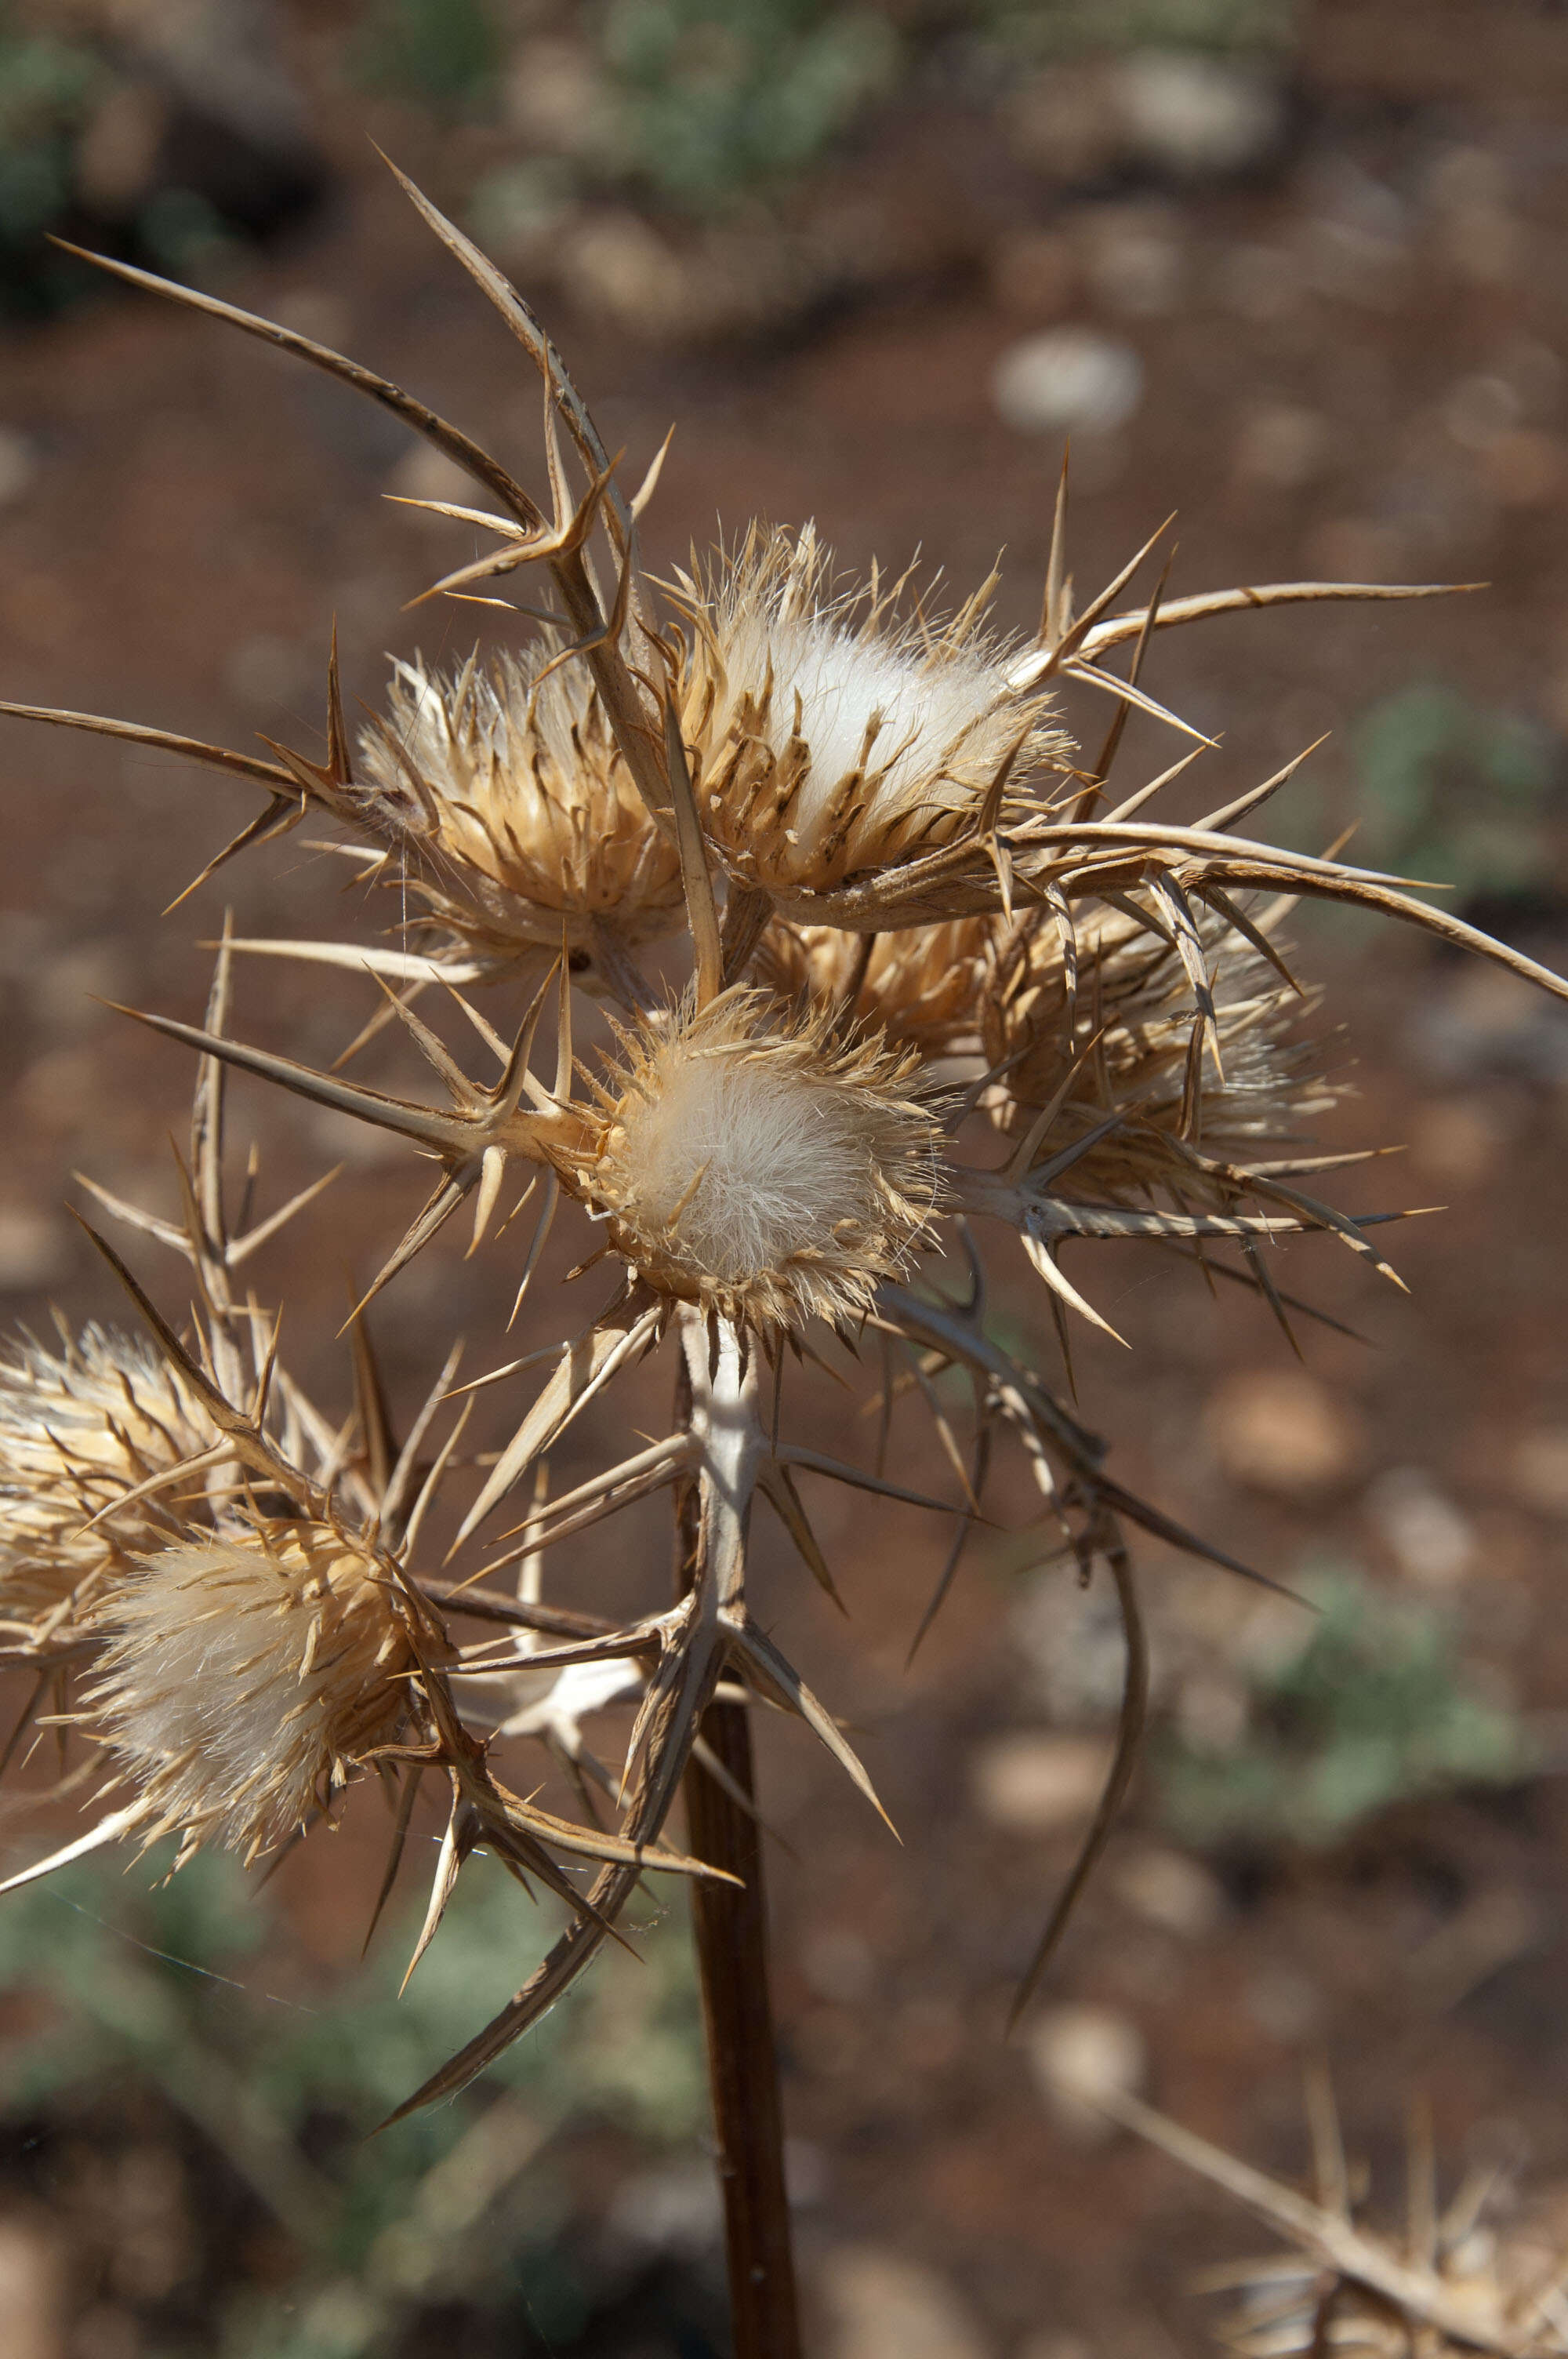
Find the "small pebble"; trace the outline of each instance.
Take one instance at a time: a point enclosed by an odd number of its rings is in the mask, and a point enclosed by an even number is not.
[[[1144,385],[1143,364],[1129,344],[1081,327],[1061,327],[1023,339],[1008,349],[997,363],[992,380],[993,399],[1003,420],[1020,433],[1111,434],[1129,420],[1139,407]]]
[[[1333,438],[1329,421],[1322,413],[1298,406],[1276,404],[1256,409],[1243,418],[1237,436],[1232,464],[1238,482],[1284,490],[1303,487],[1321,473],[1330,454]]]
[[[1204,1413],[1205,1429],[1220,1466],[1230,1480],[1271,1495],[1292,1500],[1314,1496],[1341,1484],[1354,1471],[1361,1453],[1361,1436],[1340,1400],[1306,1370],[1284,1368],[1242,1372],[1226,1380],[1210,1397]]]
[[[818,2267],[817,2284],[832,2324],[825,2346],[831,2359],[990,2359],[991,2345],[957,2288],[930,2267],[887,2249],[868,2245],[847,2245],[829,2251]]]
[[[1215,1930],[1225,1915],[1225,1897],[1217,1879],[1199,1862],[1178,1851],[1151,1847],[1135,1852],[1120,1863],[1113,1878],[1115,1891],[1123,1903],[1144,1920],[1187,1940],[1200,1940]]]
[[[1282,84],[1273,72],[1227,60],[1183,51],[1141,48],[1119,61],[1115,87],[1128,142],[1138,160],[1184,181],[1225,177],[1260,166],[1279,148],[1286,126]]]
[[[1147,2047],[1141,2033],[1130,2017],[1106,2007],[1073,2004],[1049,2009],[1036,2019],[1028,2035],[1030,2060],[1048,2109],[1059,2128],[1080,2145],[1103,2144],[1115,2135],[1115,2125],[1100,2107],[1107,2096],[1136,2093],[1147,2072]]]
[[[1568,1517],[1568,1427],[1539,1429],[1518,1437],[1509,1455],[1509,1472],[1514,1490],[1521,1504],[1544,1516]]]
[[[1472,1569],[1476,1556],[1475,1529],[1459,1509],[1439,1490],[1423,1469],[1407,1467],[1386,1470],[1368,1488],[1364,1504],[1368,1516],[1401,1572],[1411,1581],[1437,1589],[1452,1587]]]
[[[969,1786],[979,1814],[993,1825],[1021,1835],[1046,1835],[1078,1823],[1095,1808],[1104,1784],[1108,1760],[1107,1745],[1098,1739],[1054,1735],[1042,1732],[1018,1730],[987,1741],[969,1756]]]
[[[62,1277],[70,1262],[70,1242],[63,1222],[56,1216],[27,1206],[0,1207],[0,1291],[27,1291],[45,1287]]]

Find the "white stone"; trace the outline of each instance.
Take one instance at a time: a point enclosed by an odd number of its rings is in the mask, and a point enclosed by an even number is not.
[[[1281,85],[1271,71],[1228,60],[1184,52],[1146,49],[1128,56],[1118,67],[1117,92],[1128,141],[1141,161],[1184,179],[1221,176],[1247,169],[1266,158],[1277,146],[1285,125]]]
[[[1401,1571],[1408,1579],[1435,1588],[1447,1588],[1464,1577],[1476,1561],[1476,1536],[1471,1523],[1421,1468],[1406,1467],[1386,1470],[1369,1485],[1365,1501],[1366,1512]]]
[[[990,2359],[991,2344],[956,2288],[929,2267],[881,2247],[856,2245],[831,2250],[819,2267],[818,2283],[831,2323],[825,2349],[828,2359]]]
[[[1114,1889],[1124,1905],[1150,1923],[1189,1940],[1201,1940],[1214,1930],[1225,1915],[1225,1898],[1218,1882],[1202,1864],[1180,1852],[1152,1846],[1134,1853],[1119,1865],[1114,1877]]]
[[[968,1766],[971,1793],[979,1814],[993,1825],[1023,1835],[1046,1835],[1075,1825],[1094,1811],[1103,1788],[1109,1759],[1108,1746],[1101,1740],[1026,1730],[1011,1732],[986,1741],[971,1754]]]
[[[1072,2003],[1048,2010],[1035,2020],[1028,2035],[1030,2060],[1047,2107],[1059,2129],[1080,2145],[1102,2143],[1115,2134],[1115,2125],[1102,2108],[1107,2098],[1137,2093],[1147,2071],[1147,2048],[1141,2032],[1129,2017],[1107,2007]]]
[[[1006,424],[1022,433],[1076,432],[1104,435],[1113,433],[1132,417],[1141,399],[1144,382],[1143,364],[1130,345],[1083,327],[1064,327],[1042,332],[1013,343],[999,359],[992,378],[993,401]]]

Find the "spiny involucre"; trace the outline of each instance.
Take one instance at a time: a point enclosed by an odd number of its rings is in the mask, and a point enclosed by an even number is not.
[[[350,382],[470,472],[491,506],[428,505],[494,543],[436,587],[459,595],[531,566],[548,576],[546,635],[439,670],[400,658],[383,712],[353,746],[332,651],[325,761],[284,748],[266,761],[151,726],[27,707],[11,712],[178,752],[263,788],[268,801],[219,861],[321,809],[348,828],[366,875],[410,896],[403,942],[231,940],[221,962],[256,951],[457,995],[460,1050],[402,998],[392,1010],[439,1080],[443,1101],[374,1090],[234,1039],[221,1020],[145,1019],[199,1052],[200,1220],[189,1237],[112,1203],[194,1261],[218,1312],[196,1357],[135,1288],[191,1414],[169,1449],[221,1469],[205,1517],[104,1574],[86,1645],[100,1651],[87,1713],[133,1799],[103,1827],[266,1849],[373,1760],[392,1782],[433,1770],[450,1806],[418,1956],[476,1846],[562,1902],[567,1930],[507,2006],[418,2095],[459,2088],[551,2005],[598,1949],[650,1865],[704,1874],[659,1839],[720,1682],[792,1712],[875,1799],[845,1732],[751,1613],[745,1591],[752,1506],[766,1501],[816,1582],[837,1593],[808,1516],[804,1478],[824,1473],[949,1514],[956,1528],[929,1614],[951,1581],[1001,1439],[1022,1445],[1051,1549],[1111,1578],[1128,1636],[1129,1687],[1108,1796],[1124,1789],[1142,1718],[1147,1669],[1126,1527],[1215,1553],[1113,1479],[1103,1445],[1029,1359],[989,1332],[982,1223],[1019,1235],[1058,1318],[1098,1315],[1059,1266],[1069,1241],[1139,1237],[1227,1269],[1286,1316],[1263,1254],[1275,1237],[1318,1228],[1375,1263],[1368,1227],[1297,1184],[1330,1163],[1303,1133],[1329,1106],[1278,929],[1289,897],[1317,895],[1400,916],[1565,995],[1563,981],[1403,892],[1398,879],[1281,850],[1240,831],[1296,766],[1179,825],[1150,807],[1191,756],[1125,794],[1109,784],[1131,711],[1173,722],[1141,679],[1156,636],[1214,613],[1437,591],[1292,582],[1118,605],[1148,550],[1075,612],[1059,503],[1039,631],[1011,643],[988,626],[994,579],[944,617],[907,578],[842,582],[813,529],[756,525],[662,590],[643,573],[637,532],[660,462],[628,502],[590,417],[526,305],[416,190],[412,201],[526,346],[546,384],[547,507],[465,433],[368,368],[212,298],[107,266]],[[399,1445],[362,1344],[357,1424],[334,1427],[263,1355],[244,1386],[214,1382],[233,1320],[210,1077],[232,1064],[391,1134],[439,1167],[434,1190],[370,1289],[391,1282],[467,1201],[474,1243],[505,1257],[496,1299],[518,1316],[562,1208],[586,1214],[611,1283],[573,1332],[508,1358],[485,1381],[501,1387],[547,1363],[461,1516],[454,1554],[524,1484],[530,1497],[487,1559],[450,1582],[431,1571],[422,1531],[476,1399],[451,1412],[454,1352]],[[811,1361],[814,1321],[876,1350],[882,1440],[901,1396],[928,1407],[952,1480],[942,1501],[792,1440],[783,1413],[784,1344]],[[686,1591],[616,1625],[543,1596],[548,1552],[666,1488],[677,1503]],[[679,1371],[673,1428],[552,1496],[548,1472],[579,1417],[622,1372],[667,1343]],[[583,1712],[632,1701],[619,1770],[593,1770],[619,1815],[600,1830],[522,1799],[493,1763],[525,1735],[584,1776]],[[1077,750],[1063,716],[1069,693],[1100,715]],[[1057,1912],[1024,1979],[1033,1988],[1065,1919]],[[460,1614],[480,1619],[472,1645],[448,1636]],[[214,1693],[239,1699],[219,1733]]]

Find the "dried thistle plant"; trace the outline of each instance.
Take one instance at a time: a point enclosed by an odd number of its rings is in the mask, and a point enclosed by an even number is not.
[[[326,757],[253,757],[143,724],[12,705],[10,712],[175,751],[266,790],[265,806],[207,869],[323,811],[371,881],[399,887],[389,943],[226,940],[206,1024],[141,1017],[200,1057],[184,1227],[106,1199],[111,1212],[185,1256],[198,1278],[198,1324],[178,1335],[114,1254],[158,1354],[84,1338],[58,1361],[29,1348],[0,1386],[0,1614],[44,1689],[88,1673],[75,1707],[128,1797],[60,1857],[121,1836],[228,1840],[255,1856],[314,1826],[357,1772],[373,1771],[394,1794],[396,1856],[423,1777],[444,1783],[450,1808],[416,1959],[477,1843],[558,1897],[568,1921],[545,1962],[409,2104],[460,2089],[568,1988],[651,1868],[695,1876],[743,2350],[795,2348],[744,1702],[760,1700],[802,1720],[868,1798],[871,1783],[839,1726],[747,1607],[752,1506],[766,1500],[816,1582],[834,1589],[801,1492],[810,1473],[930,1506],[954,1520],[930,1621],[978,1521],[997,1442],[1022,1448],[1054,1546],[1114,1583],[1128,1638],[1120,1739],[1104,1802],[1019,1994],[1033,1989],[1126,1785],[1143,1715],[1146,1655],[1125,1534],[1130,1525],[1229,1563],[1119,1484],[1075,1408],[989,1332],[982,1234],[997,1222],[1022,1239],[1059,1322],[1101,1316],[1059,1267],[1065,1241],[1135,1237],[1241,1278],[1287,1318],[1266,1256],[1277,1237],[1321,1229],[1386,1271],[1361,1217],[1330,1207],[1300,1182],[1340,1162],[1303,1135],[1335,1096],[1316,1073],[1280,925],[1303,894],[1397,914],[1565,996],[1564,982],[1369,872],[1281,850],[1238,832],[1296,765],[1184,826],[1149,810],[1206,744],[1139,684],[1157,633],[1237,609],[1439,592],[1295,582],[1119,606],[1153,541],[1079,613],[1066,575],[1064,482],[1038,632],[1023,645],[989,632],[989,582],[944,621],[906,579],[841,585],[814,536],[760,526],[666,586],[644,578],[637,531],[660,462],[630,501],[559,359],[518,294],[406,181],[413,202],[523,343],[543,383],[547,509],[472,440],[385,379],[292,332],[117,264],[106,268],[302,358],[384,405],[476,479],[492,507],[420,502],[495,543],[435,586],[543,635],[448,675],[400,664],[383,715],[353,746],[330,654]],[[453,1353],[399,1447],[358,1329],[359,1410],[336,1430],[279,1367],[275,1319],[233,1282],[251,1249],[300,1202],[232,1239],[222,1193],[222,1073],[232,1066],[401,1138],[441,1176],[369,1290],[389,1284],[465,1201],[518,1313],[562,1206],[588,1216],[600,1299],[571,1333],[492,1370],[492,1386],[550,1365],[460,1519],[466,1578],[436,1573],[421,1543],[430,1501],[463,1456]],[[380,976],[385,1003],[360,1035],[399,1022],[438,1080],[440,1100],[384,1093],[233,1038],[226,1002],[239,952]],[[788,1439],[785,1356],[810,1364],[814,1324],[871,1353],[884,1422],[899,1392],[921,1397],[955,1475],[947,1504]],[[615,1627],[543,1596],[550,1549],[657,1491],[674,1495],[680,1591]],[[575,1419],[623,1371],[662,1349],[675,1361],[676,1409],[669,1432],[554,1498],[546,1468]],[[496,1762],[518,1740],[536,1740],[576,1778],[584,1817],[561,1821],[503,1784]],[[1190,750],[1126,793],[1108,783],[1132,710],[1171,724]],[[410,1003],[435,984],[453,993],[480,1045],[460,1059]],[[1108,701],[1104,743],[1087,756],[1068,739],[1061,700],[1069,685]],[[582,1718],[628,1696],[636,1705],[619,1767],[596,1761]],[[575,995],[597,1000],[614,1037],[587,1058],[573,1048]],[[512,605],[483,584],[542,566],[549,603]],[[975,1414],[961,1437],[935,1389],[945,1371],[967,1378]],[[698,1859],[661,1841],[685,1780]],[[214,1675],[238,1700],[221,1745],[208,1742]],[[527,1245],[497,1215],[513,1190],[537,1210]],[[480,1528],[519,1495],[525,1505],[485,1552]]]
[[[1227,2263],[1202,2273],[1198,2289],[1235,2297],[1217,2339],[1239,2359],[1285,2359],[1333,2352],[1390,2359],[1416,2349],[1439,2359],[1482,2353],[1491,2359],[1559,2359],[1568,2349],[1568,2303],[1563,2299],[1564,2255],[1527,2205],[1520,2205],[1500,2162],[1478,2162],[1465,2175],[1446,2205],[1440,2206],[1431,2123],[1422,2108],[1412,2108],[1408,2141],[1404,2221],[1400,2231],[1375,2230],[1360,2217],[1366,2174],[1348,2164],[1328,2076],[1315,2070],[1307,2080],[1307,2117],[1312,2150],[1311,2194],[1269,2177],[1128,2093],[1100,2090],[1087,2101],[1237,2201],[1282,2238],[1288,2249],[1275,2256]]]

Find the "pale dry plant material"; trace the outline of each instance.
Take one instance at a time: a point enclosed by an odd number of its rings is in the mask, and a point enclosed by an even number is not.
[[[1563,2291],[1568,2256],[1553,2247],[1514,2197],[1507,2171],[1497,2162],[1471,2168],[1445,2206],[1440,2206],[1431,2124],[1422,2109],[1411,2108],[1403,2232],[1375,2229],[1360,2218],[1327,2075],[1314,2071],[1306,2085],[1313,2165],[1311,2194],[1277,2181],[1127,2093],[1104,2092],[1094,2099],[1110,2116],[1229,2196],[1283,2239],[1287,2249],[1276,2256],[1226,2264],[1204,2273],[1198,2288],[1234,2298],[1217,2340],[1238,2359],[1291,2359],[1332,2352],[1355,2359],[1397,2359],[1417,2348],[1433,2358],[1560,2359],[1568,2350],[1568,2303]]]
[[[709,1310],[763,1336],[800,1330],[814,1317],[843,1329],[872,1309],[880,1282],[907,1268],[939,1202],[941,1126],[934,1109],[910,1094],[919,1060],[862,1037],[843,1040],[819,1008],[789,1022],[761,994],[735,986],[704,1007],[622,1037],[624,1064],[595,1087],[604,1124],[583,1167],[584,1195],[609,1214],[614,1247],[655,1291]]]
[[[133,1789],[144,1815],[136,1832],[146,1846],[176,1829],[182,1835],[177,1867],[210,1839],[255,1859],[320,1813],[357,1768],[395,1742],[409,1712],[408,1677],[417,1669],[408,1612],[392,1574],[328,1524],[256,1516],[243,1536],[177,1542],[144,1558],[110,1591],[93,1619],[104,1645],[81,1719],[110,1750],[117,1781]]]
[[[51,1352],[29,1336],[16,1342],[0,1371],[0,1628],[8,1660],[42,1662],[81,1645],[82,1618],[113,1576],[126,1570],[135,1551],[156,1546],[169,1529],[167,1514],[143,1484],[180,1467],[222,1439],[198,1400],[173,1370],[142,1342],[91,1325],[78,1338],[62,1329],[59,1350]]]
[[[631,946],[679,928],[684,915],[678,856],[639,796],[588,676],[546,636],[520,656],[505,653],[484,664],[476,652],[451,676],[427,670],[418,659],[396,662],[384,710],[362,734],[362,781],[338,789],[340,811],[414,860],[413,890],[429,912],[416,932],[433,934],[439,953],[469,961],[484,973],[511,966],[527,948],[591,953],[600,939]]]
[[[544,634],[439,673],[409,660],[357,750],[331,653],[324,761],[279,745],[255,757],[149,725],[27,707],[13,713],[183,754],[266,798],[216,863],[325,811],[363,876],[411,894],[406,932],[388,941],[226,940],[206,1022],[141,1018],[200,1056],[185,1227],[99,1199],[192,1267],[201,1310],[180,1335],[118,1262],[157,1344],[145,1385],[190,1406],[156,1484],[167,1533],[120,1526],[147,1440],[103,1481],[114,1516],[94,1527],[86,1716],[131,1795],[76,1846],[168,1831],[264,1853],[319,1821],[357,1771],[376,1775],[395,1799],[389,1887],[422,1778],[434,1776],[449,1805],[416,1960],[476,1847],[557,1897],[565,1928],[511,2001],[409,2103],[459,2090],[559,1997],[608,1937],[650,1867],[714,1879],[661,1837],[690,1767],[739,1809],[745,1786],[702,1733],[745,1698],[802,1722],[873,1804],[870,1777],[837,1721],[751,1612],[745,1578],[752,1507],[765,1501],[816,1582],[838,1596],[806,1496],[819,1475],[941,1512],[949,1543],[916,1644],[954,1577],[1002,1444],[1017,1444],[1036,1484],[1044,1547],[1114,1586],[1129,1660],[1115,1767],[1081,1858],[1022,1980],[1036,1984],[1131,1773],[1148,1682],[1128,1529],[1231,1562],[1118,1484],[1098,1439],[1050,1380],[989,1332],[983,1223],[1021,1237],[1059,1324],[1101,1315],[1060,1266],[1065,1245],[1134,1237],[1251,1287],[1288,1321],[1267,1257],[1274,1239],[1321,1230],[1384,1271],[1368,1216],[1339,1212],[1301,1183],[1340,1162],[1304,1136],[1336,1094],[1318,1075],[1280,929],[1291,899],[1315,895],[1398,915],[1564,995],[1568,984],[1372,873],[1279,849],[1240,831],[1296,766],[1177,826],[1150,807],[1205,743],[1141,684],[1163,631],[1245,607],[1440,593],[1305,582],[1119,604],[1150,549],[1076,613],[1065,568],[1064,485],[1038,633],[1012,645],[988,629],[990,582],[945,616],[910,578],[841,584],[813,532],[759,525],[662,591],[642,573],[637,527],[660,462],[628,500],[581,397],[521,297],[406,181],[420,214],[483,291],[538,370],[546,397],[544,503],[460,429],[363,365],[224,303],[114,264],[114,273],[303,359],[383,405],[472,476],[489,505],[423,504],[493,543],[434,589]],[[368,1301],[466,1205],[516,1321],[557,1219],[585,1219],[598,1306],[458,1387],[455,1348],[400,1437],[357,1321],[355,1411],[336,1424],[277,1365],[275,1322],[235,1283],[241,1262],[304,1201],[234,1238],[222,1199],[222,1073],[233,1066],[384,1131],[439,1168],[429,1201],[382,1258]],[[437,1078],[435,1094],[385,1093],[234,1039],[226,1015],[238,953],[305,960],[359,993],[369,967],[384,991],[353,1042],[395,1024]],[[660,1493],[676,1506],[683,1586],[616,1625],[545,1594],[557,1548]],[[874,1473],[790,1438],[785,1358],[812,1367],[833,1334],[871,1361],[881,1435]],[[550,1462],[589,1402],[660,1350],[677,1376],[672,1425],[566,1491],[548,1487]],[[1109,783],[1132,711],[1171,724],[1185,749],[1172,767],[1124,792]],[[931,1419],[944,1496],[892,1479],[889,1423],[904,1397]],[[521,1743],[539,1744],[574,1786],[582,1816],[555,1817],[503,1764]],[[450,1571],[430,1560],[427,1513],[449,1476],[467,1484]],[[474,1460],[462,1437],[476,1403],[524,1394],[497,1449]],[[472,1028],[460,1055],[408,1003],[438,983]],[[243,1701],[222,1747],[201,1745],[213,1666]],[[1069,690],[1105,715],[1097,752],[1074,747],[1062,704]],[[579,993],[611,1018],[611,1046],[585,1053],[573,1038]],[[622,1708],[618,1759],[599,1760],[582,1723]],[[543,567],[548,604],[508,603],[496,583]],[[481,1528],[509,1501],[512,1520],[484,1549]],[[66,1382],[25,1358],[19,1385]]]
[[[831,558],[809,525],[797,534],[754,526],[737,551],[694,563],[674,592],[687,630],[677,637],[682,737],[692,756],[693,785],[712,843],[735,881],[763,889],[776,907],[795,910],[864,872],[895,870],[921,852],[949,842],[1015,774],[1033,778],[1066,766],[1072,749],[1047,693],[1013,687],[1009,668],[1019,653],[984,631],[994,576],[953,616],[936,625],[900,599],[908,584],[837,585]]]

